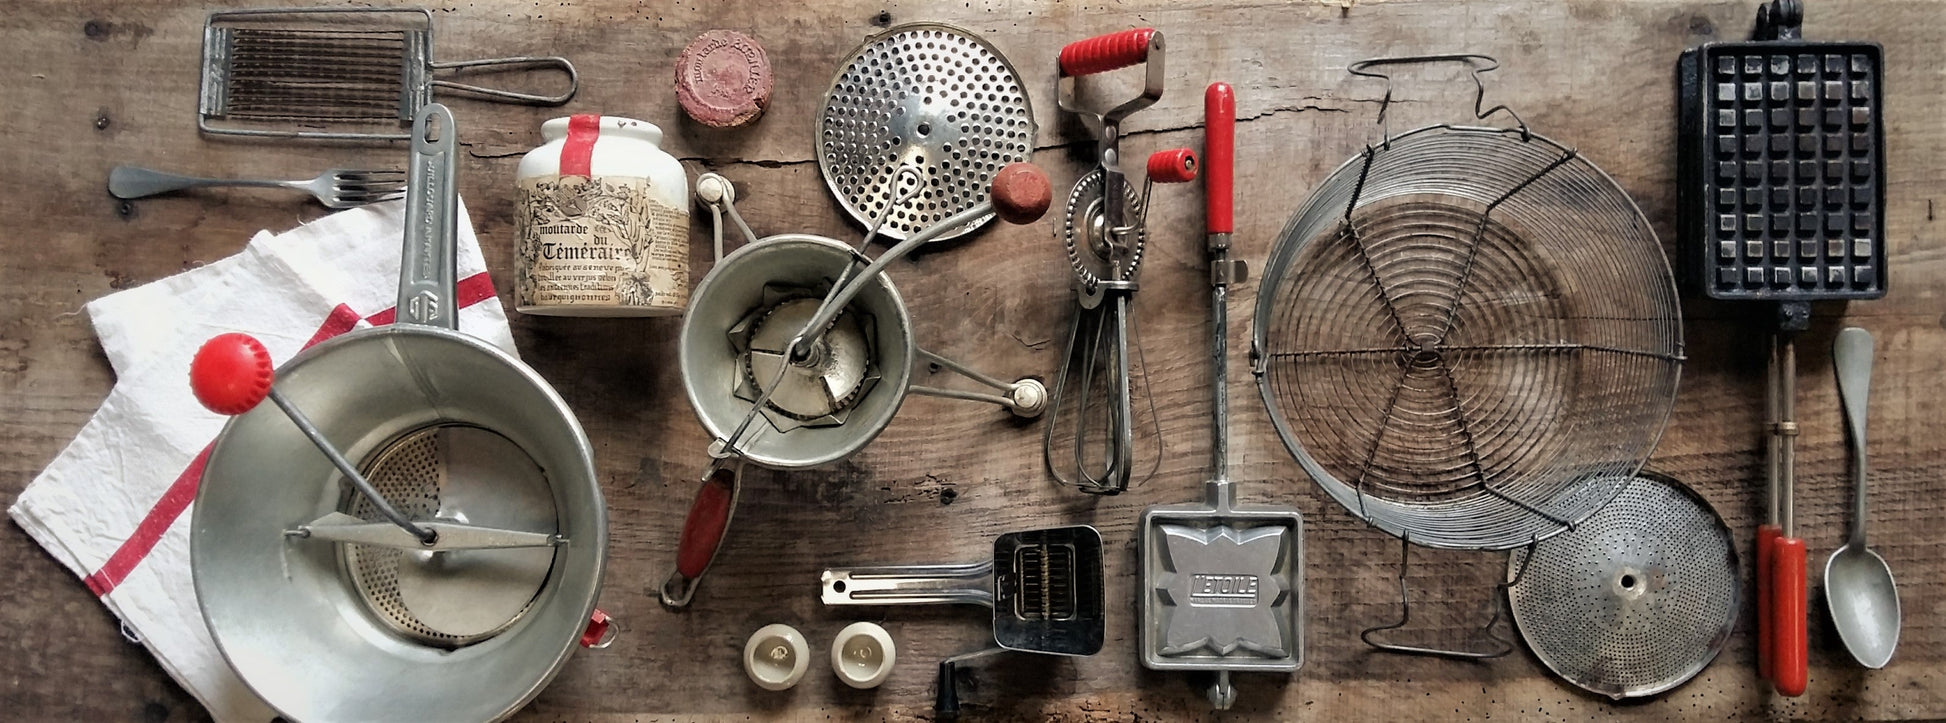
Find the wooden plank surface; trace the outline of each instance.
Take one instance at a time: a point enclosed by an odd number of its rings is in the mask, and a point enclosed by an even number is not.
[[[692,610],[671,614],[655,602],[707,442],[684,398],[674,360],[677,320],[512,319],[524,355],[575,408],[594,443],[613,533],[603,606],[628,626],[612,649],[578,654],[520,720],[912,719],[929,717],[934,663],[987,637],[982,610],[822,608],[815,596],[823,566],[975,559],[999,532],[1075,521],[1097,525],[1108,541],[1109,640],[1101,655],[1072,661],[1013,655],[979,664],[962,694],[971,714],[1001,719],[1193,719],[1208,711],[1190,677],[1141,670],[1135,649],[1134,526],[1143,506],[1196,500],[1208,469],[1200,188],[1157,188],[1138,316],[1164,441],[1159,474],[1129,495],[1101,500],[1054,487],[1040,465],[1039,428],[980,406],[916,398],[865,452],[823,471],[750,473],[733,533]],[[811,122],[837,61],[886,22],[946,21],[978,32],[1010,57],[1029,83],[1040,127],[1037,158],[1063,192],[1091,156],[1085,133],[1053,103],[1054,54],[1062,43],[1101,32],[1152,24],[1168,34],[1168,94],[1130,123],[1129,153],[1200,143],[1201,87],[1220,78],[1239,89],[1237,255],[1257,265],[1309,188],[1375,136],[1379,85],[1346,76],[1346,64],[1373,55],[1482,52],[1502,60],[1487,97],[1514,106],[1536,130],[1579,148],[1631,193],[1674,252],[1674,60],[1685,46],[1746,35],[1754,2],[1552,0],[1325,2],[935,2],[706,0],[462,3],[435,5],[438,58],[557,52],[578,63],[583,90],[566,111],[628,115],[661,124],[692,173],[714,169],[738,183],[743,213],[761,233],[796,231],[856,239],[817,175]],[[1842,538],[1848,513],[1845,450],[1827,349],[1841,324],[1865,325],[1879,337],[1872,426],[1874,545],[1898,574],[1906,618],[1897,658],[1882,672],[1855,668],[1814,601],[1811,694],[1795,700],[1771,696],[1754,678],[1750,606],[1721,657],[1691,684],[1643,704],[1616,705],[1557,682],[1526,652],[1478,665],[1380,654],[1358,642],[1358,629],[1392,619],[1397,541],[1362,525],[1313,487],[1283,449],[1243,369],[1254,283],[1233,298],[1234,467],[1244,501],[1296,505],[1306,516],[1308,634],[1305,669],[1293,677],[1242,675],[1236,719],[1946,718],[1946,564],[1939,555],[1946,444],[1935,425],[1946,411],[1946,257],[1932,197],[1946,180],[1946,5],[1915,0],[1812,3],[1806,34],[1815,39],[1869,39],[1884,43],[1890,296],[1881,301],[1822,307],[1801,351],[1799,522],[1816,568]],[[0,13],[0,125],[9,132],[0,170],[0,501],[10,503],[86,421],[114,382],[80,304],[236,252],[257,229],[284,229],[323,212],[292,196],[230,191],[120,204],[102,190],[108,168],[126,162],[216,176],[302,176],[329,167],[403,163],[398,148],[234,143],[199,139],[193,126],[202,4],[25,0]],[[206,715],[139,647],[124,642],[112,615],[24,534],[8,525],[0,542],[0,719],[185,720]],[[924,345],[1003,376],[1053,373],[1070,298],[1054,224],[1001,229],[893,267]],[[1761,504],[1760,434],[1763,324],[1756,311],[1684,298],[1689,360],[1673,419],[1651,466],[1695,485],[1732,525],[1743,559]],[[745,31],[766,44],[779,81],[767,116],[745,132],[709,132],[681,119],[670,86],[672,60],[690,37],[717,26]],[[737,662],[745,635],[767,622],[790,622],[809,635],[817,657],[846,620],[882,620],[900,644],[899,666],[883,689],[849,691],[817,665],[792,693],[765,693],[746,682]],[[513,167],[554,111],[453,100],[466,156],[461,187],[502,292],[513,261]],[[1453,639],[1484,618],[1500,554],[1416,553],[1416,624]],[[1464,117],[1472,94],[1463,75],[1432,69],[1401,84],[1391,112],[1393,129]],[[694,262],[704,269],[708,230],[696,226]]]

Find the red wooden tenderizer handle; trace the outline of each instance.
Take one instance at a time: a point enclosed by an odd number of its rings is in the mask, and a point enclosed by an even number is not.
[[[1774,544],[1772,592],[1774,637],[1772,644],[1773,663],[1772,668],[1774,686],[1781,695],[1793,697],[1800,696],[1806,691],[1808,680],[1807,592],[1806,585],[1806,550],[1802,538],[1779,537]]]
[[[1195,180],[1198,174],[1199,162],[1193,150],[1186,148],[1157,151],[1149,157],[1146,166],[1148,178],[1155,183],[1185,183]]]
[[[1225,234],[1233,232],[1233,188],[1234,166],[1235,102],[1234,90],[1228,83],[1216,82],[1207,87],[1205,95],[1205,108],[1206,120],[1203,176],[1206,194],[1206,232],[1210,234]]]
[[[1075,77],[1114,70],[1146,62],[1151,48],[1158,35],[1154,28],[1139,28],[1076,41],[1065,46],[1059,53],[1058,64],[1062,76]]]
[[[274,366],[266,347],[255,338],[243,333],[225,333],[207,340],[193,357],[190,372],[191,388],[197,400],[205,407],[218,414],[233,416],[248,412],[264,400],[270,392],[274,378]]]

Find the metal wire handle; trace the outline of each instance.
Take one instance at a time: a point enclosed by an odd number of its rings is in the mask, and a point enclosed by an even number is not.
[[[431,70],[473,69],[493,67],[503,70],[530,68],[553,68],[565,72],[569,81],[565,92],[550,96],[517,92],[462,83],[450,80],[434,79],[430,81],[430,86],[447,88],[473,96],[519,104],[543,106],[557,106],[565,104],[575,96],[578,90],[578,74],[571,61],[559,56],[519,56],[511,57],[439,62],[431,62]]]
[[[1494,613],[1477,633],[1494,643],[1491,648],[1484,650],[1456,650],[1389,643],[1375,639],[1375,634],[1404,628],[1411,620],[1410,598],[1406,581],[1411,543],[1410,534],[1401,536],[1401,560],[1398,580],[1400,608],[1400,617],[1396,622],[1364,629],[1360,634],[1361,640],[1374,648],[1396,653],[1469,660],[1487,660],[1502,657],[1512,652],[1514,647],[1511,641],[1499,635],[1496,629],[1501,619],[1507,615],[1507,591],[1524,579],[1537,540],[1530,542],[1526,547],[1519,566],[1512,578],[1494,586]]]
[[[1362,60],[1349,65],[1346,71],[1355,76],[1378,78],[1386,81],[1385,91],[1375,122],[1381,126],[1384,137],[1383,145],[1389,146],[1392,138],[1387,121],[1387,113],[1393,92],[1393,80],[1390,75],[1369,71],[1372,67],[1449,62],[1462,62],[1471,65],[1470,77],[1476,87],[1474,114],[1476,120],[1484,120],[1493,114],[1503,112],[1513,118],[1525,141],[1532,137],[1527,125],[1508,105],[1502,104],[1483,110],[1485,90],[1482,74],[1499,69],[1499,60],[1487,55],[1468,53],[1387,57]]]

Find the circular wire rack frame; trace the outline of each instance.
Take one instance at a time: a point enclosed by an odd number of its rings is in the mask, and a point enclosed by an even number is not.
[[[1412,543],[1450,549],[1505,550],[1542,540],[1588,517],[1616,494],[1654,449],[1673,405],[1683,354],[1677,294],[1662,248],[1639,209],[1611,178],[1572,150],[1526,130],[1437,125],[1415,130],[1371,147],[1336,170],[1293,217],[1271,251],[1256,308],[1253,349],[1260,391],[1280,436],[1305,471],[1354,516]]]
[[[817,155],[820,171],[834,197],[855,221],[869,228],[883,217],[879,234],[900,241],[986,199],[993,175],[1008,164],[1031,160],[1035,131],[1032,109],[1018,73],[995,48],[967,31],[947,25],[924,23],[897,26],[871,39],[843,61],[826,94],[819,118]],[[992,220],[991,213],[935,239],[944,240],[967,234]],[[908,189],[894,186],[912,181],[925,185],[910,201],[895,203]],[[901,177],[898,170],[909,165],[920,172]]]
[[[1708,503],[1688,488],[1666,477],[1646,472],[1633,480],[1603,509],[1571,530],[1509,556],[1509,578],[1508,601],[1518,630],[1538,659],[1563,679],[1586,690],[1619,699],[1652,695],[1667,691],[1694,677],[1716,657],[1731,633],[1740,610],[1738,561],[1728,528]]]

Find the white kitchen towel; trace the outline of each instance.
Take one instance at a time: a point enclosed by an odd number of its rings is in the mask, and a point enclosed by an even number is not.
[[[267,721],[274,715],[230,670],[206,630],[195,597],[188,557],[189,516],[205,453],[225,419],[199,407],[187,385],[187,364],[202,341],[216,334],[239,330],[259,337],[279,364],[310,344],[362,326],[390,323],[400,256],[403,204],[395,202],[337,213],[283,234],[260,233],[241,253],[194,270],[96,300],[87,307],[119,382],[75,439],[21,494],[9,511],[11,518],[88,585],[173,677],[204,704],[218,721]],[[478,245],[461,208],[460,257],[460,327],[512,353],[508,322],[487,278]]]

